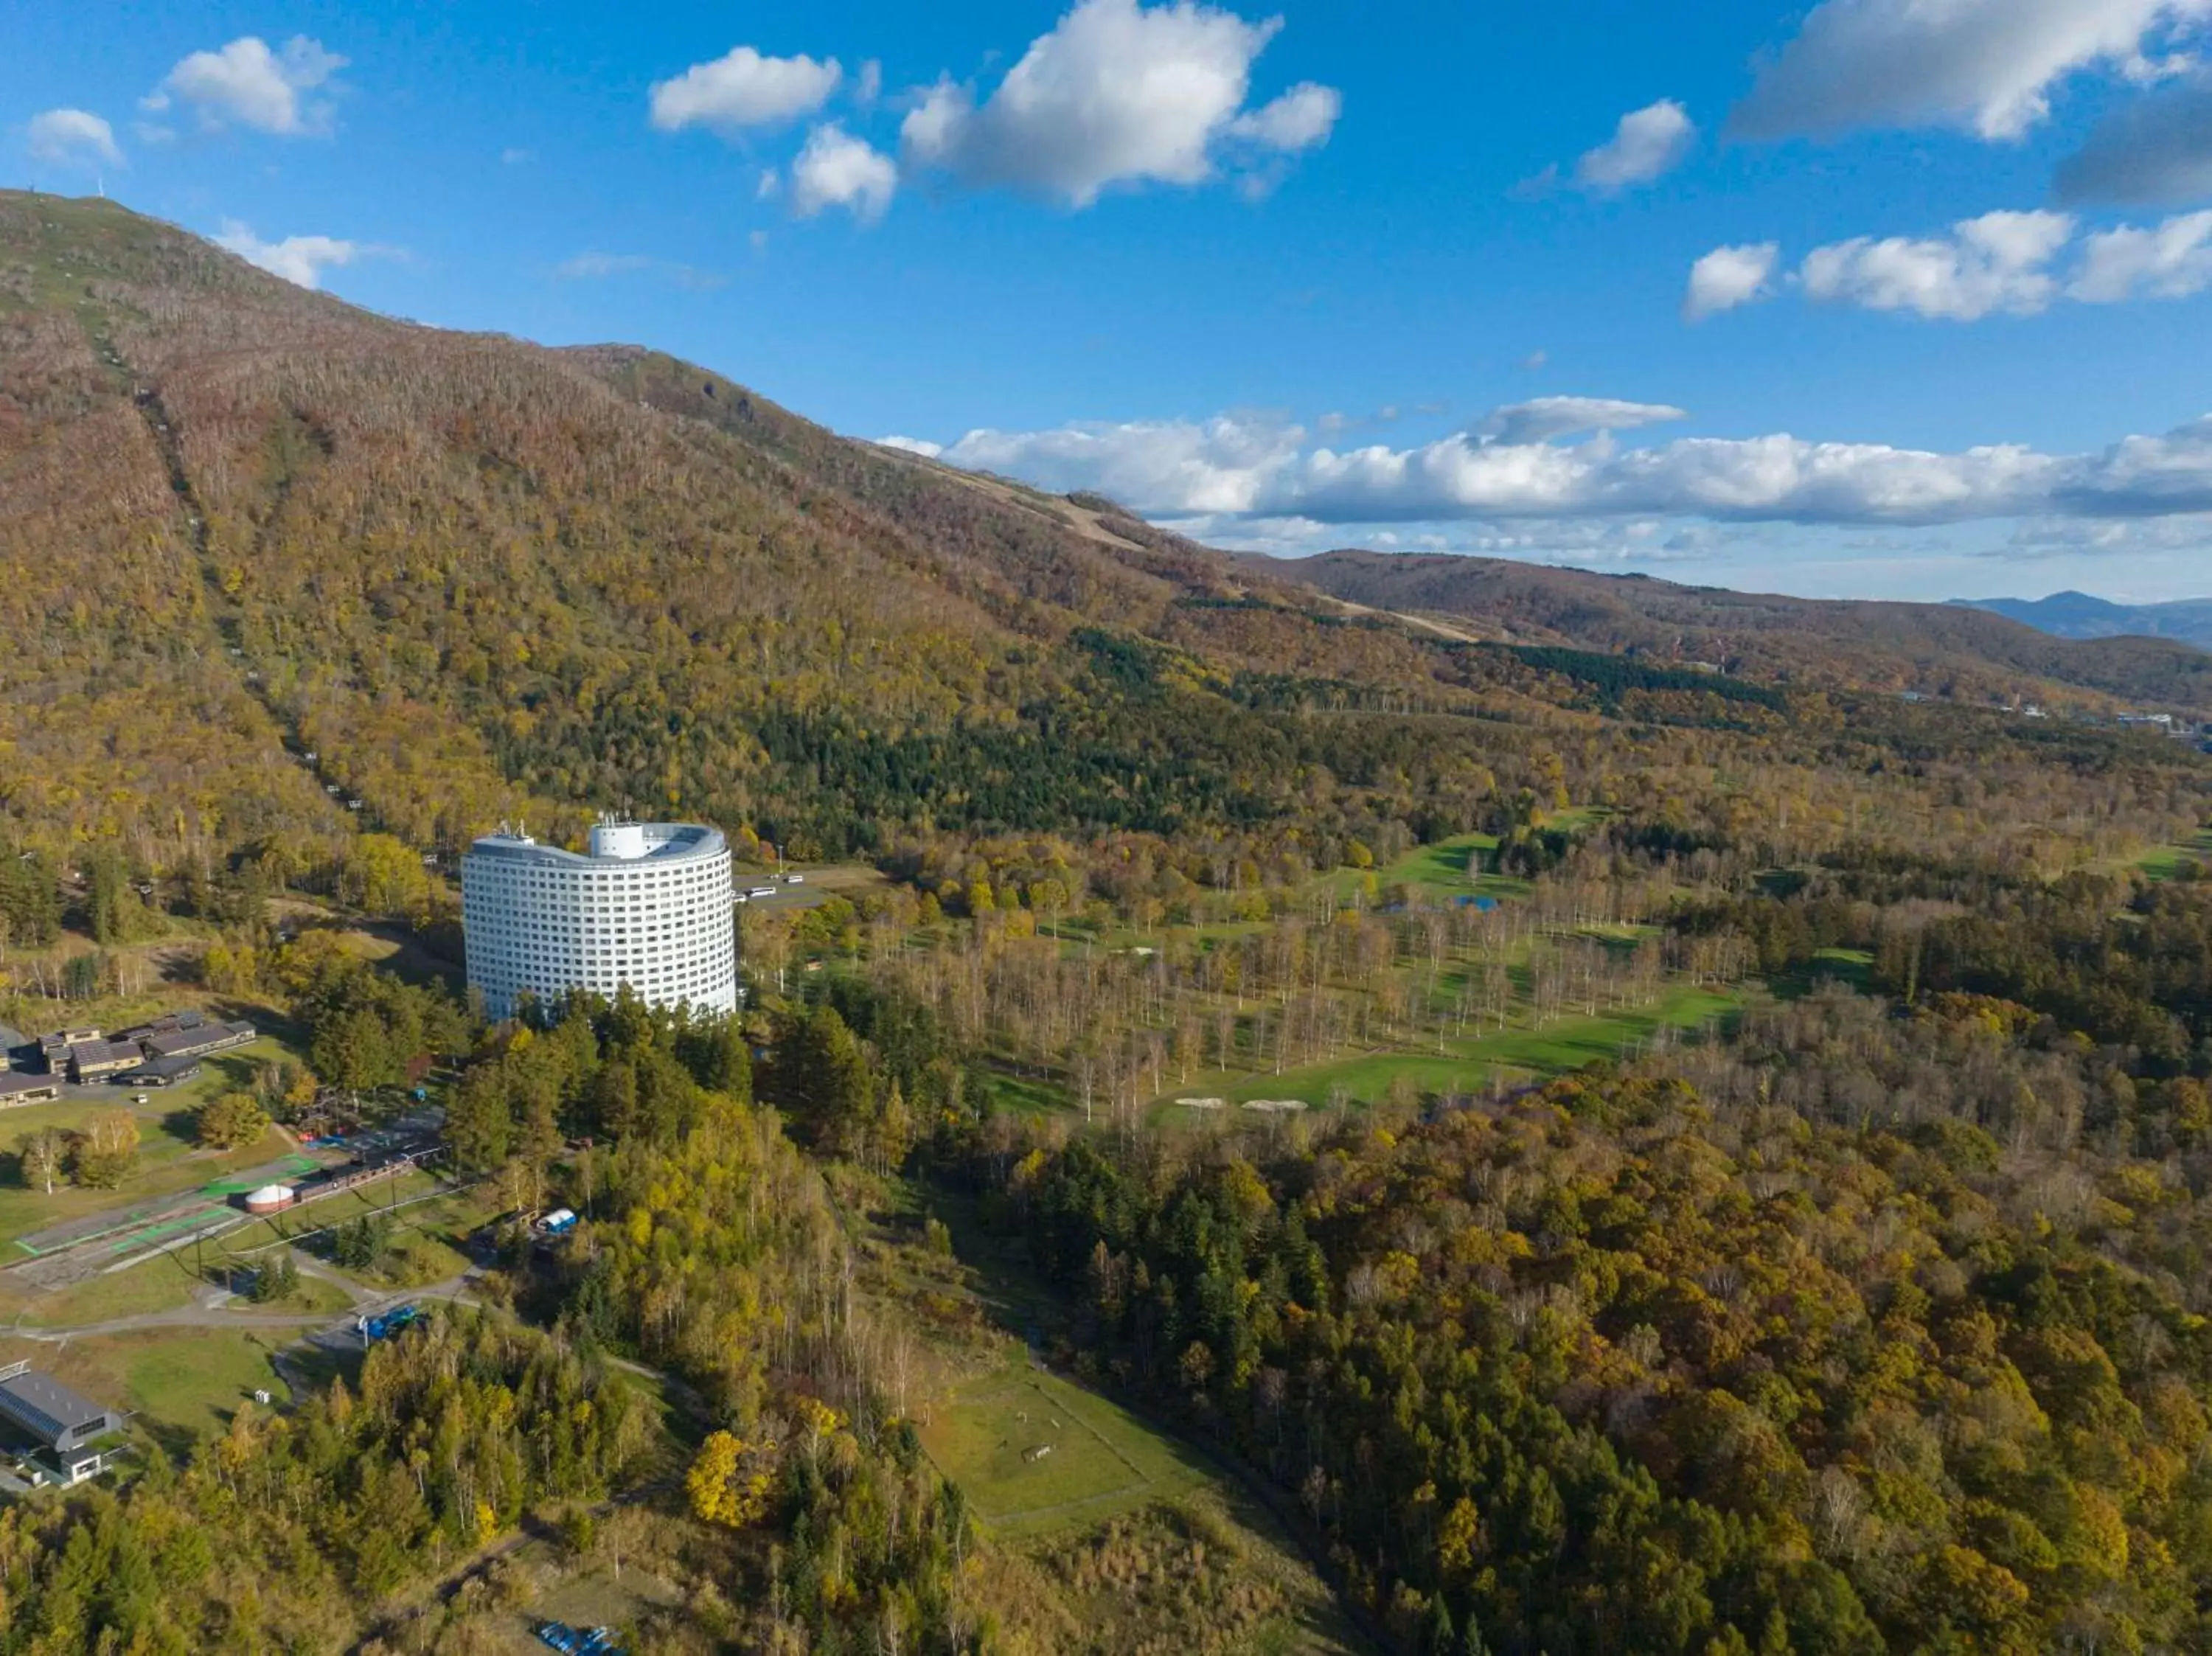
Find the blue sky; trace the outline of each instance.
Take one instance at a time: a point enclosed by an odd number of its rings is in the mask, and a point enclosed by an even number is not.
[[[1206,540],[1297,555],[1344,544],[1488,552],[1806,593],[1936,597],[2082,588],[2138,600],[2212,592],[2212,311],[2211,0],[1700,0],[1700,4],[1228,3],[672,5],[15,3],[0,31],[0,181],[117,197],[379,311],[556,342],[635,340],[696,359],[838,429],[1061,488],[1095,487]]]

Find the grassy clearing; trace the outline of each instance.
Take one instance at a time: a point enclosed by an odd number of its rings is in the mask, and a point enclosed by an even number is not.
[[[270,1347],[264,1338],[234,1331],[210,1331],[170,1335],[140,1334],[119,1337],[126,1393],[134,1409],[153,1427],[167,1426],[200,1438],[224,1430],[239,1404],[249,1399],[256,1389],[267,1389],[280,1401],[289,1401],[289,1391],[270,1362]]]
[[[994,1544],[977,1557],[987,1594],[1019,1648],[1094,1656],[1140,1650],[1303,1656],[1366,1649],[1282,1525],[1223,1469],[1144,1419],[1078,1386],[1030,1366],[1024,1349],[994,1333],[977,1350],[1007,1354],[927,1409],[921,1435],[934,1465],[962,1487]],[[905,1205],[933,1211],[952,1228],[960,1266],[953,1292],[972,1299],[1000,1328],[1022,1328],[1041,1341],[1060,1326],[1066,1306],[1036,1276],[1024,1237],[986,1228],[972,1198],[951,1190],[910,1192]],[[1020,1450],[1052,1441],[1053,1455],[1027,1462]]]
[[[213,1284],[195,1274],[190,1249],[146,1262],[126,1271],[95,1276],[59,1292],[32,1301],[21,1319],[28,1325],[70,1329],[136,1315],[179,1309],[191,1304]]]
[[[922,1436],[934,1464],[966,1491],[979,1514],[995,1527],[1041,1527],[1088,1512],[1093,1518],[1144,1495],[1152,1480],[1087,1418],[1090,1410],[1072,1400],[1073,1389],[1047,1375],[1018,1373],[992,1377],[963,1390],[951,1404],[935,1411]]]
[[[1422,1093],[1480,1091],[1495,1077],[1514,1083],[1620,1058],[1624,1051],[1662,1029],[1692,1029],[1740,1008],[1741,998],[1723,992],[1681,986],[1672,989],[1654,1004],[1589,1018],[1572,1018],[1446,1043],[1446,1050],[1382,1052],[1287,1071],[1281,1075],[1239,1073],[1200,1077],[1152,1107],[1156,1119],[1203,1120],[1205,1113],[1176,1107],[1174,1097],[1221,1097],[1233,1105],[1254,1099],[1297,1099],[1318,1107],[1339,1097],[1363,1105],[1380,1101],[1401,1080]]]
[[[495,1190],[489,1185],[453,1192],[432,1174],[414,1173],[327,1198],[308,1206],[260,1221],[224,1238],[230,1251],[250,1263],[273,1244],[291,1238],[315,1254],[326,1271],[378,1292],[422,1287],[458,1277],[471,1263],[463,1247],[475,1230],[506,1210]],[[330,1260],[321,1232],[369,1216],[388,1215],[391,1222],[390,1247],[385,1257],[367,1269],[348,1270]]]
[[[2199,833],[2187,843],[2156,847],[2134,861],[2133,866],[2153,881],[2161,883],[2179,877],[2185,869],[2212,858],[2212,828]]]
[[[986,1598],[997,1607],[1015,1647],[1056,1652],[1064,1656],[1118,1656],[1126,1652],[1176,1652],[1181,1656],[1308,1656],[1366,1650],[1310,1567],[1249,1526],[1255,1514],[1211,1494],[1152,1502],[1073,1533],[1000,1549],[978,1559]]]
[[[271,1339],[250,1331],[165,1329],[72,1338],[62,1344],[0,1338],[0,1360],[27,1360],[89,1398],[134,1414],[137,1423],[172,1448],[225,1430],[234,1411],[258,1388],[282,1400],[290,1392],[270,1363]]]

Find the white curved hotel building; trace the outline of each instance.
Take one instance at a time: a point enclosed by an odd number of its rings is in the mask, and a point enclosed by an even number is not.
[[[579,855],[506,831],[477,840],[461,863],[467,978],[494,1018],[511,1017],[526,991],[549,1005],[573,988],[611,997],[626,986],[650,1004],[729,1014],[738,1007],[731,853],[720,832],[703,826],[606,821],[591,830],[588,854]]]

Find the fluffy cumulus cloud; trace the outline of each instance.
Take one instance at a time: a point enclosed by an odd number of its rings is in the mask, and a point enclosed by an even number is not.
[[[1696,127],[1681,103],[1665,99],[1622,116],[1611,141],[1583,155],[1577,165],[1574,178],[1580,187],[1601,193],[1613,192],[1656,179],[1681,163],[1696,142]]]
[[[179,62],[143,106],[158,113],[180,104],[195,112],[204,128],[237,126],[279,136],[313,136],[329,131],[335,111],[328,98],[316,95],[329,91],[334,75],[349,61],[307,36],[295,36],[278,51],[256,36],[245,36],[216,50],[195,52]]]
[[[1458,433],[1421,446],[1332,449],[1297,426],[1250,417],[1079,425],[1044,432],[976,431],[944,447],[910,438],[894,446],[1060,491],[1097,490],[1163,521],[1203,524],[1213,533],[1269,524],[1358,525],[1635,520],[1893,526],[2044,517],[2078,519],[2154,519],[2212,511],[2212,416],[2161,437],[2132,437],[2094,454],[2051,455],[2011,445],[1939,453],[1877,444],[1819,442],[1780,434],[1742,439],[1694,438],[1628,449],[1605,437],[1577,444]]]
[[[830,208],[844,209],[865,224],[880,218],[890,204],[898,183],[898,169],[893,160],[833,122],[814,127],[791,169],[790,187],[793,211],[801,217],[812,217]]]
[[[2153,227],[2124,227],[2092,235],[2084,241],[2078,269],[2068,288],[2069,297],[2085,303],[2115,303],[2137,298],[2174,299],[2188,297],[2212,287],[2212,210],[2173,217]]]
[[[1615,399],[1553,395],[1502,407],[1487,416],[1478,429],[1482,436],[1509,445],[1540,442],[1589,431],[1621,431],[1687,418],[1686,411],[1675,407]]]
[[[678,76],[654,84],[650,90],[650,118],[654,127],[668,132],[701,125],[727,134],[754,127],[780,124],[817,112],[827,102],[842,80],[842,69],[835,58],[819,62],[805,55],[786,58],[766,57],[750,45],[738,45],[720,58],[691,66]]]
[[[2175,204],[2212,199],[2212,73],[2201,71],[2177,80],[2116,110],[2098,125],[2081,150],[2061,165],[2056,183],[2059,198],[2068,203]]]
[[[1085,208],[1111,186],[1152,182],[1191,186],[1214,176],[1226,152],[1241,148],[1282,156],[1325,143],[1340,112],[1334,89],[1306,83],[1255,109],[1246,109],[1253,63],[1280,28],[1279,18],[1251,23],[1231,12],[1191,0],[1147,7],[1139,0],[1079,0],[1051,32],[1036,39],[987,99],[947,79],[921,95],[903,120],[901,140],[908,161],[978,186],[1008,185]]]
[[[2148,227],[2124,226],[2085,234],[2071,215],[2039,210],[1993,213],[1958,223],[1944,234],[1929,237],[1856,238],[1812,250],[1784,284],[1815,301],[1917,315],[1924,318],[1971,322],[1996,314],[2034,315],[2063,300],[2091,305],[2186,298],[2212,288],[2212,210],[2181,215]],[[1778,260],[1776,248],[1716,250],[1693,267],[1686,312],[1694,318],[1772,296],[1780,289],[1771,279]]]
[[[979,429],[937,451],[936,458],[963,469],[1002,474],[1060,492],[1095,491],[1155,513],[1249,514],[1263,510],[1279,479],[1297,464],[1306,433],[1299,427],[1253,418],[1224,416],[1203,422],[1173,421],[1076,425],[1044,432],[1013,433]]]
[[[1778,243],[1760,243],[1718,247],[1696,261],[1691,273],[1683,306],[1685,316],[1693,321],[1750,304],[1769,296],[1780,252]]]
[[[325,270],[347,266],[362,258],[391,254],[391,248],[319,235],[292,235],[274,242],[263,240],[247,226],[236,221],[226,221],[222,232],[212,239],[218,245],[264,270],[307,289],[319,288]]]
[[[2064,214],[2036,211],[1993,213],[1958,224],[1948,236],[1929,239],[1857,239],[1818,249],[1808,256],[1799,274],[1808,297],[1877,310],[1905,310],[1929,318],[1972,321],[1997,312],[2031,315],[2047,307],[2058,288],[2050,264],[2072,238],[2075,221]]]
[[[2053,87],[2070,75],[2100,67],[2150,80],[2170,67],[2165,58],[2212,14],[2212,0],[1825,0],[1810,12],[1798,33],[1768,63],[1735,118],[1739,130],[1756,137],[1831,134],[1859,128],[1951,125],[1995,141],[2017,139],[2047,117]]]
[[[123,166],[125,159],[108,122],[98,115],[79,109],[64,107],[46,111],[32,117],[26,128],[26,143],[32,158],[53,164]]]

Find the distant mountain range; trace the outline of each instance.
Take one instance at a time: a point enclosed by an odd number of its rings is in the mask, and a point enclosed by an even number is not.
[[[2073,590],[2039,599],[1954,600],[1954,605],[1993,612],[2055,636],[2073,640],[2092,640],[2127,636],[2160,638],[2182,641],[2201,649],[2212,650],[2212,598],[2141,605],[2119,604]]]
[[[1752,679],[1827,688],[1881,688],[1972,701],[2047,698],[2051,684],[2091,688],[2127,702],[2187,710],[2212,709],[2212,660],[2177,634],[2160,639],[2110,634],[2069,638],[1975,606],[1812,599],[1675,585],[1640,574],[1620,575],[1469,556],[1340,550],[1290,562],[1242,554],[1238,562],[1255,573],[1300,581],[1347,604],[1423,620],[1461,636],[1519,645],[1563,646],[1711,666]],[[2212,641],[2212,604],[2205,605],[2208,641]]]

